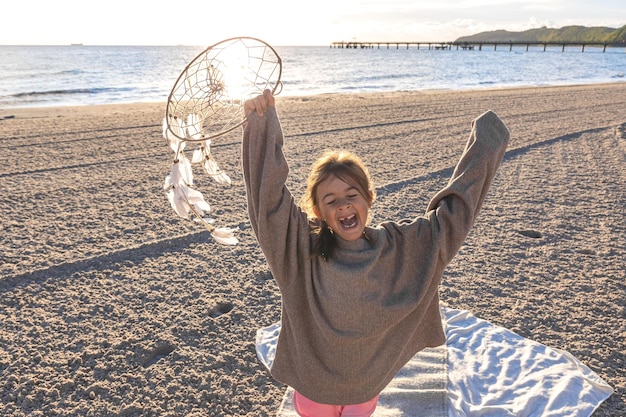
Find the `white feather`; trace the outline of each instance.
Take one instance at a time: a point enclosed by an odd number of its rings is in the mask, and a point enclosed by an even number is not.
[[[227,185],[231,185],[231,180],[230,178],[225,172],[221,171],[220,172],[216,177],[213,177],[218,183]]]
[[[182,179],[186,185],[191,186],[193,185],[193,173],[190,161],[188,160],[183,152],[181,152],[178,159],[179,159],[178,163],[181,176]]]
[[[202,216],[206,210],[206,212],[210,211],[210,206],[204,199],[202,193],[198,191],[191,188],[187,187],[186,196],[188,203],[194,206],[197,210],[202,212],[201,215]]]
[[[193,153],[191,162],[192,164],[201,163],[204,159],[204,154],[202,150],[200,149],[195,149]]]
[[[178,215],[179,216],[186,219],[189,219],[190,208],[189,205],[184,197],[184,191],[183,189],[187,187],[183,185],[179,185],[171,189],[168,193],[168,197],[171,206]]]
[[[183,185],[185,184],[184,177],[184,170],[181,169],[182,165],[179,161],[172,164],[172,168],[170,174],[166,179],[171,186]]]
[[[164,138],[168,140],[168,144],[169,142],[168,131],[167,122],[167,118],[164,117],[163,119],[162,128],[162,133]]]
[[[227,185],[231,185],[231,180],[229,176],[225,172],[221,171],[216,161],[212,157],[205,160],[204,165],[203,165],[206,172],[218,183]]]
[[[172,177],[171,175],[167,175],[165,178],[164,184],[163,187],[166,191],[170,190],[174,184],[172,182]]]
[[[184,137],[185,134],[183,129],[178,118],[170,118],[171,121],[170,128],[164,127],[164,135],[169,141],[170,147],[175,154],[180,150],[180,151],[184,150],[185,146],[185,142],[181,141],[177,136]],[[166,127],[167,123],[164,118],[164,124]],[[173,132],[174,134],[170,134]]]
[[[203,167],[207,173],[208,174],[212,176],[217,174],[219,172],[219,168],[217,164],[212,158],[205,159]]]
[[[237,229],[223,228],[216,228],[211,234],[215,239],[218,243],[228,245],[234,245],[238,244],[238,239],[234,235],[234,231]]]

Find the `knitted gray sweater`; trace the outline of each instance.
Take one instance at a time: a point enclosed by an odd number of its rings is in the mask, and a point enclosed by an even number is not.
[[[247,194],[250,221],[282,296],[282,327],[271,372],[275,379],[292,387],[306,397],[319,403],[344,405],[365,402],[379,394],[406,362],[418,351],[445,343],[439,311],[438,287],[444,270],[462,244],[474,222],[505,151],[509,136],[508,130],[495,113],[488,111],[474,120],[467,145],[447,186],[433,197],[424,214],[408,222],[387,222],[365,229],[366,238],[351,242],[338,238],[338,248],[328,262],[319,257],[310,258],[316,237],[310,233],[309,219],[296,203],[285,184],[289,168],[282,152],[283,134],[276,110],[272,107],[261,117],[254,113],[248,116],[243,135],[242,161]]]

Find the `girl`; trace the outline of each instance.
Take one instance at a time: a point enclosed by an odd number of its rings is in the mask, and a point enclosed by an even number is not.
[[[247,120],[244,128],[242,158],[250,221],[282,296],[282,326],[271,371],[273,378],[294,388],[294,405],[300,416],[370,416],[374,412],[379,394],[409,359],[422,349],[443,344],[445,340],[439,310],[438,286],[444,269],[459,249],[473,224],[504,154],[509,136],[508,130],[495,113],[488,111],[474,120],[467,145],[447,186],[433,197],[423,215],[409,222],[385,222],[375,227],[368,226],[368,214],[375,197],[367,169],[355,155],[345,152],[329,153],[316,162],[310,175],[303,208],[298,206],[285,184],[289,169],[282,151],[283,135],[272,94],[266,91],[243,105]]]

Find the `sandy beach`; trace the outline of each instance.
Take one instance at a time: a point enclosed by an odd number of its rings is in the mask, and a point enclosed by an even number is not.
[[[205,194],[218,224],[238,229],[239,246],[218,246],[202,226],[175,216],[162,187],[170,168],[168,150],[161,133],[164,103],[0,110],[0,211],[0,416],[273,416],[286,388],[272,379],[255,355],[255,330],[280,320],[280,296],[247,220],[245,193],[240,166],[240,129],[214,141],[214,156],[234,181],[231,187],[218,186],[196,170],[197,188]],[[616,392],[600,406],[593,416],[626,416],[626,259],[626,83],[459,92],[413,92],[277,97],[291,171],[288,186],[298,199],[302,194],[310,165],[325,148],[345,148],[358,152],[369,166],[379,194],[372,210],[373,222],[421,216],[434,193],[444,186],[466,143],[471,120],[489,108],[496,112],[511,130],[511,143],[476,224],[463,247],[445,273],[441,290],[441,301],[543,344],[570,352],[612,386]]]

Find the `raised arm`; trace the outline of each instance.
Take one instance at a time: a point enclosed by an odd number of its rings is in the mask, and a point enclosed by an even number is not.
[[[249,217],[253,229],[277,281],[283,277],[295,276],[297,265],[298,253],[308,253],[308,228],[306,215],[299,208],[285,184],[289,171],[283,152],[283,133],[271,93],[267,92],[244,104],[247,119],[244,129],[242,145],[242,165],[246,187]]]
[[[505,125],[493,111],[487,111],[473,121],[470,135],[464,151],[446,187],[435,195],[428,205],[427,215],[431,220],[435,240],[439,243],[440,256],[445,263],[449,262],[459,249],[474,223],[504,155],[509,138],[509,132]]]

